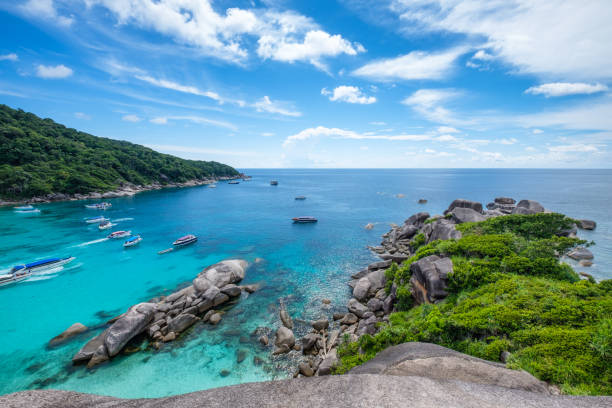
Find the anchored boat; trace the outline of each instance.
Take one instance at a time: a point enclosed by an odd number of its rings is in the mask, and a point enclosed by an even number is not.
[[[307,198],[304,196],[297,196],[296,195],[295,200],[304,200]]]
[[[173,242],[173,245],[178,247],[181,246],[185,246],[196,242],[197,241],[197,237],[193,234],[189,234],[180,238]]]
[[[117,231],[113,232],[106,237],[110,239],[115,239],[127,237],[131,235],[131,231],[127,231],[119,230],[121,231]]]
[[[298,217],[292,218],[292,219],[294,223],[315,223],[318,221],[315,217],[307,216],[300,216],[302,217]]]
[[[233,181],[229,181],[228,184],[239,184],[240,182],[236,180],[231,180]]]
[[[13,210],[22,211],[34,210],[35,208],[31,205],[27,205],[23,206],[19,206],[13,207],[15,209]]]
[[[137,236],[134,236],[125,241],[123,245],[124,247],[125,248],[132,247],[138,244],[142,241],[142,239],[140,235],[135,235]]]
[[[274,180],[272,180],[271,182],[270,180],[270,185],[275,186],[279,185],[278,184],[278,181]]]
[[[98,203],[85,205],[86,208],[91,209],[99,209],[104,210],[111,207],[112,205],[111,203],[105,202],[101,202],[103,203]]]
[[[105,220],[98,225],[98,229],[102,231],[103,230],[110,229],[114,224],[111,223],[110,220]]]

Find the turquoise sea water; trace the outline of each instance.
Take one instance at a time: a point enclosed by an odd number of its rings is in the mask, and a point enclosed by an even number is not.
[[[612,220],[609,209],[612,198],[612,170],[247,170],[254,180],[234,185],[219,183],[217,188],[198,187],[141,193],[133,197],[109,200],[114,206],[103,213],[117,224],[112,230],[128,229],[144,237],[138,248],[122,249],[121,240],[103,240],[109,231],[99,232],[96,224],[85,224],[83,218],[101,212],[84,208],[85,201],[39,205],[40,215],[15,214],[11,208],[0,208],[0,269],[46,257],[71,255],[77,259],[65,268],[0,290],[1,335],[0,342],[0,394],[31,388],[56,388],[124,397],[157,397],[245,382],[288,377],[286,357],[271,357],[269,351],[260,347],[253,332],[258,326],[277,327],[279,298],[296,320],[298,334],[307,331],[307,321],[343,308],[350,294],[347,284],[350,274],[375,260],[365,245],[377,245],[391,223],[399,223],[415,212],[441,213],[455,197],[488,202],[500,195],[538,200],[547,208],[578,218],[591,218],[598,222],[596,231],[580,231],[580,236],[594,242],[595,265],[584,269],[599,279],[612,278]],[[159,351],[146,350],[121,356],[94,370],[71,366],[71,357],[88,339],[100,332],[103,323],[133,304],[171,291],[194,278],[202,268],[226,258],[244,258],[252,263],[243,283],[261,283],[263,289],[243,298],[226,312],[219,326],[199,325],[175,342],[166,345]],[[46,349],[47,341],[77,321],[94,329],[59,348]],[[199,235],[197,244],[160,256],[156,252],[169,247],[173,240],[188,233]],[[312,225],[293,225],[289,218],[302,215],[316,216],[320,222]],[[237,354],[246,352],[246,358],[238,364]],[[427,205],[417,205],[418,198],[429,199]],[[324,297],[333,300],[330,307],[321,302]],[[306,195],[306,201],[293,200],[296,195]],[[268,185],[272,178],[280,182],[276,187]],[[375,226],[373,230],[363,229],[371,221]]]

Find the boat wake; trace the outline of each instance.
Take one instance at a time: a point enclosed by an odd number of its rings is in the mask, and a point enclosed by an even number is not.
[[[34,275],[25,281],[26,282],[31,282],[42,281],[52,279],[58,276],[59,275],[55,274],[53,275],[38,275],[34,276]]]
[[[115,219],[111,220],[114,222],[131,221],[135,219],[133,218],[120,218],[119,219]]]
[[[70,248],[82,247],[98,243],[103,242],[109,240],[108,238],[102,238],[95,240],[86,242],[71,246]]]

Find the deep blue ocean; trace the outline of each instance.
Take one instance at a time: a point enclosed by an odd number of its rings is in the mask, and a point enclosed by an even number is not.
[[[0,290],[0,394],[32,388],[54,388],[125,397],[157,397],[239,383],[288,377],[281,358],[274,360],[251,333],[259,326],[278,327],[278,305],[281,298],[304,331],[308,320],[343,309],[350,294],[347,284],[350,275],[376,259],[365,247],[378,244],[392,222],[399,224],[415,212],[441,213],[455,197],[476,200],[485,204],[497,196],[534,199],[549,209],[577,218],[589,218],[598,222],[596,231],[579,231],[579,237],[595,241],[593,267],[581,269],[600,279],[612,278],[612,170],[244,170],[254,178],[234,186],[219,182],[216,189],[201,187],[155,191],[111,200],[112,208],[102,213],[117,224],[113,230],[128,229],[144,237],[139,247],[123,249],[120,240],[103,240],[109,231],[99,232],[96,224],[86,224],[82,219],[100,212],[84,208],[85,201],[43,204],[38,215],[17,214],[10,208],[0,208],[0,269],[47,257],[74,255],[75,261],[61,269]],[[198,325],[183,337],[159,351],[144,350],[130,355],[122,355],[94,370],[71,366],[71,356],[90,338],[100,332],[102,323],[131,305],[174,290],[178,286],[193,279],[203,268],[226,258],[244,258],[252,263],[243,283],[260,283],[262,288],[228,310],[219,326]],[[46,349],[49,340],[77,321],[95,329],[56,349]],[[198,244],[162,255],[156,253],[171,246],[173,240],[190,232],[199,236]],[[290,218],[307,214],[319,218],[318,224],[294,225]],[[235,355],[242,349],[248,357],[239,364]],[[419,197],[429,200],[425,205],[416,204]],[[293,200],[298,194],[308,197],[303,201]],[[324,298],[333,300],[330,307],[321,302]],[[376,225],[371,231],[364,228],[368,222]],[[278,187],[268,184],[278,179]]]

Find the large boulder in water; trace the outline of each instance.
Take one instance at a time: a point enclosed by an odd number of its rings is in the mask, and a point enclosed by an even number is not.
[[[240,281],[244,278],[246,269],[249,263],[243,260],[233,259],[235,260],[225,260],[206,268],[199,274],[197,279],[203,277],[213,285],[219,288],[231,283],[235,283]],[[194,286],[196,284],[194,280]]]
[[[86,326],[80,323],[74,323],[70,327],[60,334],[49,341],[49,346],[51,347],[56,346],[79,334],[84,332],[88,330]]]
[[[104,346],[104,341],[109,329],[106,329],[105,331],[90,340],[73,356],[72,360],[73,364],[80,364],[88,362],[99,348],[100,346]]]
[[[275,340],[275,345],[280,348],[284,348],[286,346],[287,349],[291,349],[295,344],[295,337],[293,331],[284,326],[282,326],[277,329]]]
[[[177,316],[168,322],[168,331],[178,333],[182,332],[191,326],[200,319],[196,316],[192,314],[186,313],[182,313]]]
[[[451,212],[453,221],[458,224],[468,222],[476,222],[483,221],[487,219],[482,213],[475,211],[471,208],[467,208],[457,207]]]
[[[482,213],[483,207],[481,203],[464,199],[456,199],[450,204],[448,208],[444,213],[445,215],[451,212],[456,208],[470,208],[477,212]]]
[[[108,351],[110,357],[114,356],[119,353],[124,346],[135,336],[142,332],[152,320],[156,311],[156,305],[152,303],[140,303],[130,308],[126,314],[119,319],[109,328],[105,338],[104,343]]]
[[[357,300],[362,301],[366,299],[370,290],[371,284],[370,279],[369,281],[368,277],[364,277],[360,279],[359,279],[356,284],[353,290],[353,295]]]
[[[590,260],[594,258],[594,257],[591,251],[583,247],[577,247],[569,252],[567,255],[569,257],[576,260]]]
[[[512,214],[532,214],[541,213],[545,211],[544,207],[536,201],[530,200],[521,200],[516,206],[516,207],[512,212]]]
[[[442,258],[436,255],[431,255],[413,263],[410,268],[412,276],[410,280],[411,292],[414,298],[418,304],[427,303],[434,303],[444,299],[447,295],[446,289],[447,287],[447,275],[453,271],[452,262],[450,258]]]
[[[594,230],[596,227],[596,222],[591,220],[581,219],[583,220],[578,220],[577,226],[582,229],[589,230]]]

